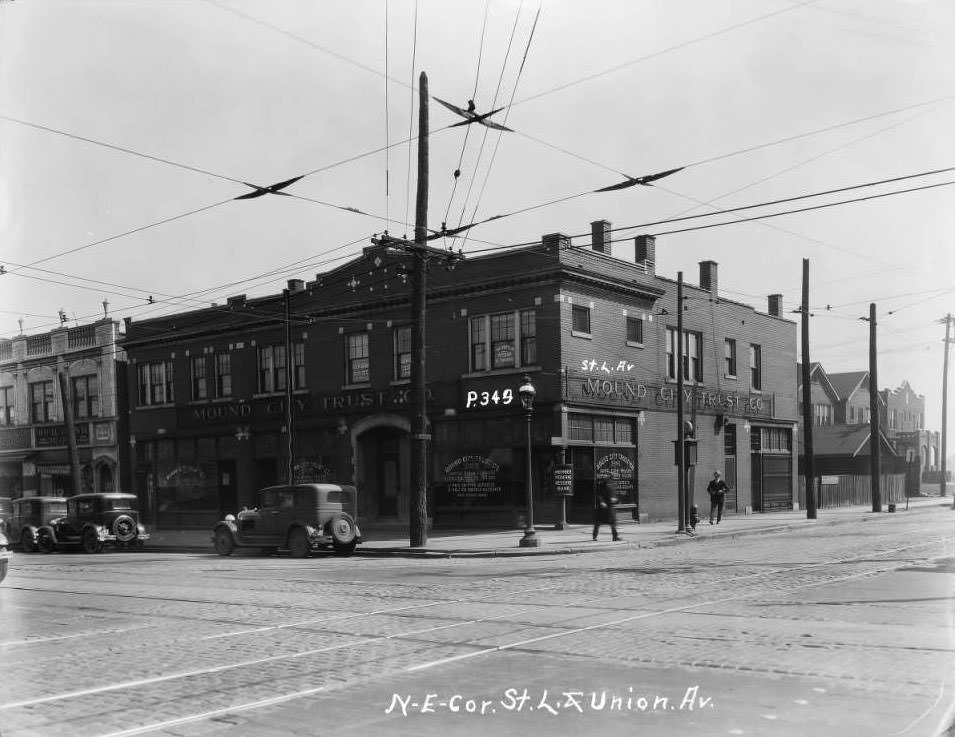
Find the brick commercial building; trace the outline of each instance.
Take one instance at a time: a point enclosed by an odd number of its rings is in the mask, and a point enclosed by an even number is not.
[[[0,340],[0,496],[67,495],[84,491],[106,491],[121,490],[128,470],[125,444],[125,368],[123,352],[117,348],[119,324],[109,318],[91,324],[59,328],[45,333]],[[70,468],[63,399],[58,376],[65,372],[70,393],[83,489],[75,489]]]
[[[562,234],[545,235],[539,245],[466,258],[452,270],[433,264],[428,277],[427,336],[427,402],[430,425],[429,514],[436,525],[515,525],[525,508],[526,426],[517,391],[526,374],[538,390],[531,421],[536,523],[548,524],[560,519],[563,497],[557,495],[553,470],[563,462],[573,467],[572,495],[565,500],[570,522],[590,520],[596,478],[616,476],[625,507],[649,519],[676,518],[677,480],[672,441],[676,439],[676,282],[656,275],[653,237],[636,238],[636,260],[626,261],[609,254],[609,222],[595,222],[593,248],[574,248]],[[364,519],[406,521],[409,517],[411,446],[411,313],[408,257],[372,245],[359,257],[306,283],[292,279],[283,294],[253,299],[237,296],[221,306],[127,324],[124,347],[129,357],[130,431],[136,486],[145,510],[162,526],[207,526],[219,515],[253,503],[255,489],[288,478],[290,444],[295,479],[354,481],[360,489],[360,514]],[[700,264],[700,286],[685,286],[684,325],[686,419],[695,420],[699,465],[689,475],[698,505],[704,505],[706,483],[717,468],[731,485],[727,511],[790,509],[795,498],[793,431],[796,421],[795,324],[781,317],[779,297],[771,296],[766,313],[719,296],[716,262]],[[291,404],[293,437],[286,435]]]

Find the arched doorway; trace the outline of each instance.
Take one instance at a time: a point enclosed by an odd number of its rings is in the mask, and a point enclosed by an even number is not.
[[[398,416],[386,415],[368,418],[355,424],[352,429],[356,481],[359,491],[359,516],[366,519],[383,520],[408,520],[411,458],[408,420]]]
[[[99,465],[99,491],[106,492],[112,492],[115,490],[114,485],[113,469],[110,465],[106,464]]]

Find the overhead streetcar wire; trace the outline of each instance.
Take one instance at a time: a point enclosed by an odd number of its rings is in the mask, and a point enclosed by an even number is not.
[[[482,138],[474,168],[473,176],[470,177],[468,186],[458,219],[458,228],[464,224],[466,212],[474,185],[477,180],[479,171],[490,129],[484,128]],[[523,7],[523,0],[518,7],[512,27],[498,79],[492,99],[491,108],[496,107],[510,55]],[[485,174],[485,183],[490,173],[493,158]],[[498,131],[497,143],[504,131]]]
[[[490,4],[490,0],[486,0],[479,45],[474,85],[469,102],[469,108],[473,106],[479,86],[482,61]],[[471,126],[467,125],[465,129],[465,134],[462,143],[457,166],[453,173],[453,184],[443,220],[446,224],[452,206],[462,169],[464,157],[469,137]]]
[[[651,53],[614,66],[604,70],[557,86],[514,102],[515,106],[582,84],[635,65],[690,46],[778,16],[782,14],[796,10],[820,0],[811,0],[779,9],[717,30],[670,46]]]
[[[658,232],[650,235],[659,236],[737,224],[781,216],[817,210],[892,196],[937,188],[955,184],[955,180],[945,182],[909,188],[885,193],[881,193],[829,203],[784,211],[759,215],[749,218],[745,218],[724,222]]]
[[[410,69],[412,82],[409,94],[409,115],[407,159],[406,172],[406,204],[404,220],[406,228],[409,221],[411,190],[412,154],[413,126],[415,115],[415,91],[413,83],[414,78],[417,46],[418,12],[418,0],[415,0],[414,12],[411,61]]]
[[[522,58],[508,104],[505,111],[504,124],[506,125],[513,103],[524,69],[542,10],[542,3],[540,3],[536,12],[534,18]],[[499,134],[494,148],[477,201],[472,211],[472,222],[476,216],[495,160],[501,139]],[[467,234],[464,240],[465,245],[467,241]]]

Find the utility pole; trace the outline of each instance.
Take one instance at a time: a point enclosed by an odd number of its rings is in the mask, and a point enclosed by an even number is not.
[[[685,454],[683,384],[683,272],[679,271],[677,278],[677,328],[675,352],[676,356],[677,398],[677,430],[676,459],[678,467],[678,532],[682,533],[686,531],[686,476],[685,469],[686,461]]]
[[[414,404],[414,421],[412,427],[412,461],[411,476],[412,492],[410,522],[410,545],[415,548],[427,545],[427,465],[429,436],[427,422],[426,391],[426,306],[427,272],[426,255],[422,251],[427,245],[427,225],[429,185],[429,108],[428,81],[426,73],[422,71],[419,78],[418,174],[416,195],[415,246],[413,251],[414,265],[412,278],[414,325],[412,337],[412,393]]]
[[[293,365],[294,358],[292,348],[290,302],[290,289],[283,290],[284,304],[285,336],[285,345],[286,361],[285,380],[286,390],[285,394],[286,414],[287,448],[287,483],[290,485],[294,483],[294,418],[293,395],[293,378],[294,374]]]
[[[380,237],[372,238],[372,242],[409,256],[413,260],[412,279],[412,318],[413,322],[411,376],[413,414],[412,425],[411,492],[409,516],[409,535],[411,548],[427,546],[427,524],[428,446],[431,436],[428,431],[426,369],[426,313],[427,274],[430,261],[439,261],[451,265],[463,258],[460,254],[429,246],[427,225],[429,156],[428,145],[429,118],[428,113],[428,82],[426,72],[421,72],[419,79],[418,175],[416,201],[415,238],[412,242],[385,234]]]
[[[803,259],[802,299],[801,304],[801,346],[802,364],[801,368],[803,416],[805,494],[807,519],[817,519],[816,486],[814,463],[813,430],[813,411],[811,403],[811,374],[809,340],[809,259]]]
[[[869,392],[870,414],[870,464],[872,512],[881,512],[880,471],[880,419],[879,415],[877,371],[876,318],[876,303],[870,303],[869,319],[870,334],[869,357]]]
[[[71,473],[74,489],[73,494],[79,494],[83,492],[78,450],[74,423],[72,397],[69,391],[69,383],[66,369],[64,368],[58,371],[58,375],[67,441]]]
[[[948,377],[949,347],[951,343],[950,333],[953,317],[950,312],[944,319],[946,330],[944,344],[943,377],[942,410],[941,446],[940,485],[940,497],[946,497],[947,451],[947,395]],[[953,499],[953,508],[955,508],[955,499]]]

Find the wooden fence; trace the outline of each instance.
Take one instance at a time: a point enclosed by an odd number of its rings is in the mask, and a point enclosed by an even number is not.
[[[824,476],[822,480],[837,480],[836,484],[825,483],[821,485],[817,498],[817,508],[836,507],[858,505],[871,505],[871,477],[867,475],[862,476],[852,475],[841,475],[837,476]],[[892,503],[905,502],[905,473],[881,475],[880,482],[881,501],[883,506]],[[799,479],[799,499],[800,509],[806,509],[805,480],[801,475]]]

